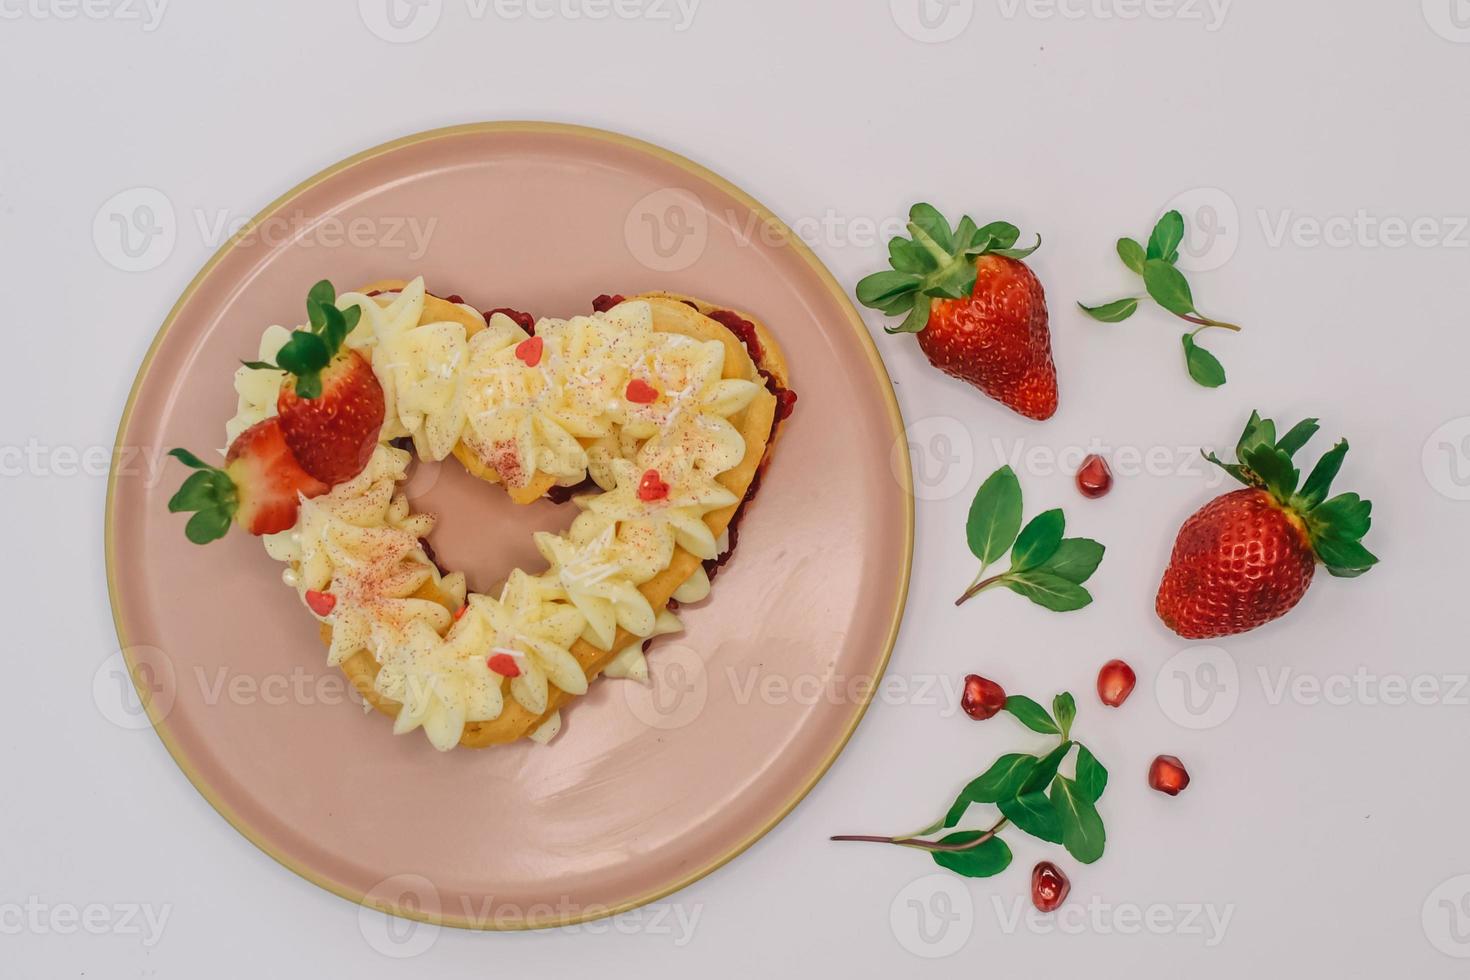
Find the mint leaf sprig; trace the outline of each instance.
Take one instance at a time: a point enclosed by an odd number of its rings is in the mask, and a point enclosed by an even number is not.
[[[1096,806],[1105,791],[1109,773],[1086,746],[1071,737],[1077,707],[1071,694],[1065,691],[1053,699],[1051,712],[1030,698],[1018,695],[1008,696],[1004,709],[1032,731],[1057,737],[1059,743],[1044,754],[1006,753],[964,787],[941,819],[914,834],[890,837],[874,835],[836,835],[831,840],[894,844],[928,852],[938,865],[966,877],[991,877],[1005,870],[1013,860],[1010,848],[998,835],[1008,825],[1048,843],[1060,844],[1079,862],[1090,865],[1101,857],[1105,849],[1106,831]],[[1000,816],[985,829],[954,830],[974,805],[994,805]],[[1060,770],[1075,746],[1077,750],[1071,777]],[[953,831],[935,840],[927,839],[944,831]]]
[[[359,324],[362,308],[353,306],[344,311],[337,308],[335,288],[329,280],[321,280],[311,287],[306,300],[309,327],[295,331],[277,353],[276,363],[261,361],[242,362],[248,368],[283,371],[296,377],[295,392],[300,398],[309,399],[320,397],[322,390],[321,373],[338,353],[348,334]]]
[[[1184,219],[1178,210],[1171,210],[1157,221],[1146,248],[1131,238],[1121,238],[1117,243],[1117,252],[1124,265],[1142,277],[1147,294],[1163,308],[1196,326],[1182,337],[1186,366],[1191,378],[1203,387],[1216,388],[1226,383],[1226,374],[1219,360],[1209,351],[1199,345],[1195,338],[1203,330],[1217,328],[1237,332],[1242,329],[1238,325],[1206,317],[1197,311],[1188,281],[1176,265],[1185,230]],[[1115,323],[1127,320],[1137,309],[1142,297],[1133,296],[1096,306],[1078,305],[1087,314],[1100,322]]]
[[[1103,558],[1105,546],[1089,538],[1064,538],[1065,516],[1059,508],[1043,512],[1022,527],[1022,494],[1018,479],[1010,466],[1002,466],[983,483],[972,502],[965,531],[970,550],[981,562],[981,568],[968,588],[954,603],[958,606],[987,589],[1003,586],[1052,611],[1073,611],[1092,603],[1092,596],[1082,584],[1094,573]],[[987,578],[986,572],[1009,551],[1010,567],[1004,572]]]

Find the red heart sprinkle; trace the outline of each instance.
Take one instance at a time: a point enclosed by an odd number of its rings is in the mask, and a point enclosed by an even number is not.
[[[667,498],[670,488],[668,484],[661,479],[657,470],[651,469],[643,474],[637,490],[638,499],[645,502],[653,502]]]
[[[514,352],[516,357],[522,361],[528,366],[534,367],[541,361],[544,345],[543,339],[538,336],[534,336],[517,345]]]
[[[468,609],[468,604],[462,606],[453,613],[453,618],[456,622],[464,616]]]
[[[522,672],[511,655],[503,653],[497,653],[488,658],[487,665],[491,670],[503,676],[510,678],[518,677]]]
[[[306,604],[318,616],[325,617],[331,613],[335,606],[337,599],[332,593],[313,590],[308,590],[304,596]]]
[[[625,393],[627,401],[638,404],[650,404],[658,398],[658,390],[643,380],[635,378],[628,383]]]

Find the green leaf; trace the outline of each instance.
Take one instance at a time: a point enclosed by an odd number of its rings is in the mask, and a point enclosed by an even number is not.
[[[998,808],[1018,829],[1042,840],[1053,843],[1062,843],[1064,830],[1056,808],[1044,792],[1036,791],[998,802]]]
[[[278,353],[277,362],[283,369],[299,377],[303,375],[319,371],[325,367],[331,358],[326,343],[319,335],[296,330]]]
[[[1340,441],[1321,457],[1310,473],[1302,487],[1299,497],[1303,509],[1311,510],[1325,500],[1331,484],[1340,470],[1349,447],[1345,439]]]
[[[1037,757],[1027,754],[1009,754],[1001,757],[985,772],[966,785],[947,813],[941,826],[946,829],[955,826],[962,818],[972,803],[994,803],[1018,794],[1022,785],[1035,769],[1038,762]]]
[[[871,308],[883,308],[896,298],[911,294],[917,290],[921,277],[915,273],[887,270],[869,275],[858,282],[855,292],[860,303]]]
[[[310,289],[307,296],[307,308],[311,327],[319,331],[322,327],[324,322],[324,309],[335,305],[335,290],[330,280],[321,280],[314,284]]]
[[[1009,695],[1006,700],[1004,710],[1012,714],[1024,725],[1033,731],[1044,734],[1060,734],[1060,729],[1044,708],[1031,698],[1020,695]]]
[[[1055,777],[1061,764],[1070,750],[1073,743],[1066,740],[1064,735],[1064,741],[1042,758],[1013,796],[1021,796],[1044,791]]]
[[[1159,260],[1172,265],[1178,259],[1178,249],[1183,239],[1185,228],[1183,217],[1179,211],[1171,210],[1160,218],[1151,234],[1146,255],[1148,259]]]
[[[981,878],[993,876],[1005,870],[1012,862],[1012,852],[1001,838],[996,836],[977,846],[963,851],[930,851],[931,856],[938,865],[966,877]],[[942,838],[942,844],[965,843],[979,839],[985,833],[981,831],[961,831]]]
[[[326,345],[329,356],[336,354],[345,339],[347,331],[346,321],[342,312],[334,306],[323,307],[325,322],[321,335]]]
[[[309,400],[320,397],[322,392],[322,383],[319,371],[314,371],[298,377],[295,386],[295,391],[298,397]]]
[[[193,543],[203,545],[223,537],[229,529],[232,518],[231,513],[221,508],[210,508],[198,511],[187,523],[185,530],[187,539]]]
[[[953,252],[953,239],[951,229],[947,221],[933,206],[926,203],[917,203],[912,207],[909,215],[910,231],[913,232],[915,226],[946,252]],[[920,236],[915,234],[916,239]]]
[[[1208,461],[1219,467],[1243,484],[1254,485],[1251,475],[1246,468],[1238,464],[1224,462],[1213,452],[1207,453],[1202,450],[1201,454]]]
[[[993,563],[1005,554],[1016,540],[1021,525],[1022,509],[1022,495],[1018,479],[1010,466],[1003,466],[990,475],[978,490],[970,508],[966,526],[967,542],[972,553],[986,565]]]
[[[977,274],[975,263],[965,259],[943,267],[937,272],[926,277],[921,287],[921,292],[932,297],[951,299],[961,299],[969,297],[973,292]]]
[[[1130,270],[1142,276],[1147,256],[1143,246],[1131,238],[1125,237],[1119,239],[1116,246],[1119,257]]]
[[[1011,570],[1016,571],[1034,568],[1051,558],[1060,546],[1065,526],[1064,513],[1059,509],[1052,509],[1038,515],[1025,525],[1016,539],[1011,554]]]
[[[1210,351],[1197,345],[1192,333],[1185,333],[1182,338],[1188,373],[1195,382],[1204,387],[1216,388],[1226,383],[1226,374],[1222,364]]]
[[[169,451],[167,455],[172,456],[191,468],[211,470],[216,468],[206,463],[190,451],[182,448],[176,448]]]
[[[167,509],[172,513],[197,511],[218,505],[221,495],[218,481],[222,475],[217,471],[202,469],[191,474],[167,503]]]
[[[1161,259],[1151,258],[1145,264],[1143,275],[1146,288],[1150,296],[1163,307],[1176,315],[1187,316],[1195,312],[1191,291],[1188,282],[1178,269]]]
[[[1293,455],[1303,447],[1316,433],[1319,429],[1319,419],[1309,418],[1300,422],[1278,440],[1277,447],[1289,456]]]
[[[1108,772],[1090,751],[1079,743],[1075,772],[1075,781],[1078,791],[1091,802],[1096,803],[1104,793],[1108,779]]]
[[[1052,573],[1038,569],[1008,573],[1003,583],[1011,590],[1052,611],[1074,611],[1090,604],[1093,598],[1083,586]]]
[[[937,268],[937,259],[921,246],[907,238],[899,237],[891,238],[888,244],[890,264],[896,272],[902,273],[925,274]]]
[[[1138,309],[1139,300],[1131,297],[1093,307],[1089,307],[1079,302],[1078,306],[1092,318],[1101,322],[1112,323],[1125,321]]]
[[[1062,730],[1062,735],[1065,740],[1069,737],[1071,727],[1076,717],[1076,707],[1075,700],[1069,692],[1063,692],[1055,696],[1053,703],[1053,714]]]
[[[1314,534],[1325,535],[1348,541],[1359,541],[1371,527],[1372,502],[1362,499],[1358,494],[1349,492],[1338,495],[1310,510],[1309,521]]]
[[[1242,462],[1252,471],[1279,502],[1286,504],[1297,487],[1299,472],[1293,465],[1290,457],[1274,445],[1256,445],[1246,450]]]
[[[1057,778],[1052,784],[1050,800],[1058,817],[1061,833],[1061,841],[1073,858],[1084,864],[1091,864],[1102,856],[1105,846],[1105,828],[1092,800],[1071,780],[1063,776]]]
[[[1240,439],[1237,446],[1237,456],[1242,459],[1249,450],[1256,446],[1271,445],[1276,444],[1275,425],[1272,419],[1264,419],[1260,416],[1258,411],[1253,410]]]
[[[1064,538],[1055,553],[1040,566],[1039,570],[1051,573],[1069,581],[1079,584],[1086,581],[1095,571],[1104,556],[1105,547],[1092,539],[1082,538]]]
[[[267,370],[280,371],[281,369],[276,365],[269,362],[261,361],[241,361],[243,366],[252,370]]]
[[[917,333],[923,330],[927,325],[932,307],[932,299],[924,294],[918,294],[913,297],[913,304],[909,310],[905,319],[897,327],[885,327],[885,332],[890,334],[903,333]],[[884,310],[891,314],[892,310]]]
[[[1355,577],[1365,572],[1378,562],[1378,558],[1366,549],[1360,542],[1329,536],[1324,536],[1313,540],[1313,549],[1332,575],[1336,577]]]
[[[988,254],[998,255],[1018,260],[1025,259],[1039,249],[1042,243],[1042,237],[1038,234],[1034,243],[1029,246],[1021,248],[991,248]]]
[[[988,237],[991,241],[990,251],[994,252],[1011,249],[1019,238],[1020,234],[1019,229],[1011,223],[1003,221],[995,221],[980,227],[977,232],[977,242]]]

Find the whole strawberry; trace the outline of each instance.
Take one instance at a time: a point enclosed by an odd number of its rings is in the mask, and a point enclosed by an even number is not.
[[[911,208],[908,229],[912,238],[896,237],[889,242],[891,270],[870,275],[859,282],[855,293],[862,304],[905,320],[887,333],[917,333],[919,345],[935,368],[978,387],[980,391],[1026,417],[1043,421],[1055,413],[1058,401],[1057,380],[1051,349],[1048,312],[1042,285],[1024,261],[1041,243],[1022,249],[1013,248],[1020,232],[1006,221],[979,226],[966,215],[954,229],[932,206],[920,203]]]
[[[332,487],[351,479],[365,468],[377,444],[385,413],[385,396],[369,362],[356,352],[343,346],[346,337],[360,321],[361,308],[353,305],[344,311],[336,308],[334,286],[325,279],[313,286],[307,297],[309,328],[294,331],[277,354],[277,363],[251,362],[249,367],[280,370],[289,374],[278,395],[277,410],[284,438],[304,471]]]
[[[1165,625],[1184,638],[1202,639],[1243,633],[1282,616],[1299,602],[1311,583],[1318,561],[1336,577],[1356,577],[1378,561],[1360,542],[1371,525],[1371,503],[1350,492],[1328,498],[1329,487],[1341,467],[1349,445],[1343,439],[1323,456],[1302,484],[1291,457],[1318,431],[1317,419],[1306,419],[1278,439],[1274,422],[1253,412],[1237,448],[1237,463],[1224,463],[1212,454],[1205,456],[1247,486],[1218,497],[1190,517],[1180,530],[1156,598],[1156,611]]]

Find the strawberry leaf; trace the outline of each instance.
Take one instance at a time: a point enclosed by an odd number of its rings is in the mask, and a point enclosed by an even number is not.
[[[993,563],[1005,554],[1016,540],[1021,525],[1022,509],[1022,497],[1019,481],[1010,466],[1003,466],[992,474],[981,486],[972,502],[966,525],[966,537],[971,552],[985,565]]]
[[[1060,729],[1045,708],[1032,699],[1022,695],[1009,695],[1003,709],[1016,717],[1022,724],[1033,731],[1043,734],[1060,734]]]
[[[1178,249],[1183,239],[1185,227],[1183,217],[1179,211],[1171,210],[1160,218],[1151,234],[1146,255],[1147,259],[1158,260],[1172,265],[1178,259]]]
[[[995,250],[1010,250],[1020,238],[1020,231],[1015,225],[1004,221],[995,221],[977,229],[977,240],[990,239]]]
[[[1226,374],[1222,364],[1211,352],[1197,344],[1192,333],[1185,333],[1182,338],[1188,373],[1195,382],[1203,387],[1214,388],[1221,386],[1226,382]]]
[[[1020,531],[1011,553],[1011,571],[1020,571],[1037,567],[1053,556],[1060,546],[1065,528],[1064,513],[1059,509],[1052,509],[1037,515]]]
[[[1319,420],[1315,418],[1308,418],[1300,422],[1279,439],[1277,443],[1277,448],[1285,452],[1288,456],[1292,456],[1303,447],[1316,433],[1319,429]]]
[[[1062,540],[1056,551],[1040,565],[1039,569],[1080,585],[1093,574],[1103,558],[1105,550],[1103,545],[1094,540],[1085,538],[1067,538]]]
[[[924,329],[927,325],[932,307],[932,302],[930,298],[924,295],[914,296],[912,305],[905,319],[896,327],[885,327],[885,331],[889,333],[916,333]]]
[[[886,270],[869,275],[858,282],[855,292],[859,302],[868,307],[878,308],[895,299],[909,297],[917,290],[922,277],[916,273],[891,270]]]
[[[1189,316],[1196,311],[1188,282],[1179,270],[1162,259],[1151,258],[1146,262],[1143,274],[1145,286],[1150,296],[1165,309],[1179,316]]]
[[[252,370],[267,370],[280,371],[283,370],[276,365],[269,362],[261,361],[241,361],[243,366]]]
[[[1309,522],[1317,533],[1349,541],[1358,541],[1370,530],[1372,504],[1355,493],[1348,492],[1337,496],[1313,508],[1309,515]]]
[[[1332,482],[1340,470],[1349,447],[1346,439],[1340,441],[1321,457],[1310,473],[1302,487],[1299,502],[1302,508],[1309,511],[1318,506],[1326,497]]]
[[[930,851],[935,864],[966,877],[975,878],[991,877],[1004,871],[1012,862],[1012,853],[1001,837],[991,837],[982,844],[959,851]],[[985,833],[980,831],[962,831],[944,837],[941,842],[948,844],[968,843],[979,839]]]
[[[891,239],[888,244],[890,263],[894,271],[922,275],[932,271],[938,266],[933,256],[920,245],[908,239],[896,237]]]
[[[1131,297],[1093,307],[1080,303],[1076,304],[1092,318],[1101,322],[1112,323],[1125,321],[1137,310],[1139,302],[1137,298]]]
[[[1116,247],[1119,257],[1128,268],[1137,274],[1142,275],[1147,257],[1143,246],[1133,239],[1125,237],[1119,239]]]
[[[1206,453],[1202,451],[1202,455],[1208,461],[1219,467],[1241,483],[1250,486],[1255,486],[1255,481],[1249,470],[1239,464],[1223,462],[1215,453]]]
[[[1318,538],[1313,541],[1313,549],[1332,575],[1336,577],[1355,577],[1367,571],[1378,562],[1378,558],[1370,552],[1359,542],[1327,536]]]
[[[1092,596],[1084,587],[1054,574],[1037,569],[1006,574],[1004,582],[1011,590],[1052,611],[1074,611],[1091,604]]]
[[[1273,445],[1257,445],[1246,450],[1243,461],[1277,500],[1284,505],[1288,503],[1296,489],[1300,472],[1293,466],[1290,456]]]

